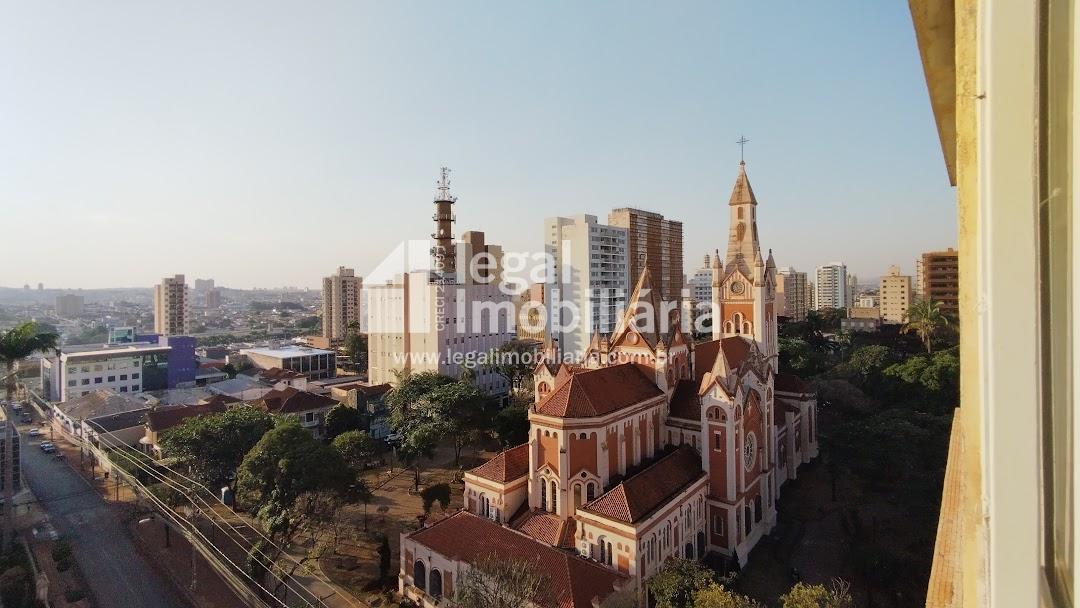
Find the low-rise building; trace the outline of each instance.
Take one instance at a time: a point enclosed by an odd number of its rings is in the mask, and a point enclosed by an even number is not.
[[[68,401],[56,403],[52,405],[54,424],[59,424],[63,432],[79,437],[86,437],[85,421],[102,417],[125,413],[133,411],[141,411],[145,412],[148,408],[145,401],[129,394],[122,394],[106,389],[96,390]]]
[[[197,404],[154,409],[145,415],[138,443],[142,451],[160,459],[164,455],[160,446],[160,440],[163,433],[190,418],[224,412],[232,405],[240,403],[240,400],[224,395],[217,395]]]
[[[62,347],[58,354],[41,358],[41,373],[43,396],[50,401],[68,401],[95,391],[108,389],[120,393],[139,393],[144,391],[165,389],[169,387],[168,373],[170,346],[164,338],[154,342],[136,342],[124,344],[71,345]]]
[[[325,396],[303,391],[290,387],[279,390],[271,390],[253,404],[269,413],[298,421],[301,427],[308,429],[317,439],[325,438],[325,424],[326,414],[338,403],[334,400]]]
[[[332,378],[336,376],[336,356],[335,351],[297,346],[275,347],[241,349],[240,354],[245,356],[257,369],[267,369],[276,368],[304,373],[310,380]]]
[[[343,404],[357,409],[361,415],[365,431],[374,439],[385,439],[390,433],[389,412],[384,400],[385,396],[392,389],[391,385],[387,383],[375,385],[359,382],[355,382],[330,387],[330,397]]]

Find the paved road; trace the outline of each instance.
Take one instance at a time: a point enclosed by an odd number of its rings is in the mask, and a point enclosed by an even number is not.
[[[73,553],[89,586],[99,605],[120,608],[181,608],[189,605],[170,582],[150,566],[137,551],[119,520],[89,483],[65,463],[45,454],[23,434],[22,457],[24,478],[60,534],[71,542]]]

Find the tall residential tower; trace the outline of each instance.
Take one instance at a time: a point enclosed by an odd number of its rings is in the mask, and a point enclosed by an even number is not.
[[[154,332],[163,335],[183,335],[188,333],[190,329],[190,307],[188,287],[183,274],[178,274],[171,277],[165,277],[160,284],[154,286],[153,302],[154,306]]]
[[[362,278],[355,275],[354,268],[339,267],[336,273],[323,279],[322,298],[322,336],[334,340],[343,340],[349,333],[349,325],[355,322],[360,330],[364,330],[366,326],[366,319],[363,314],[361,303],[362,291]]]

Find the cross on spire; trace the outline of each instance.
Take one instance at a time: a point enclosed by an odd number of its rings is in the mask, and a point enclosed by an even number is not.
[[[744,164],[744,154],[745,144],[751,141],[741,134],[739,141],[734,142],[740,146],[740,164]]]

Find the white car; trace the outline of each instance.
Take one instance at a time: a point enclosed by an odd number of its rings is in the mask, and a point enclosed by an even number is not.
[[[28,433],[30,437],[37,437],[41,436],[42,433],[41,433],[40,429],[36,428],[31,428]]]

